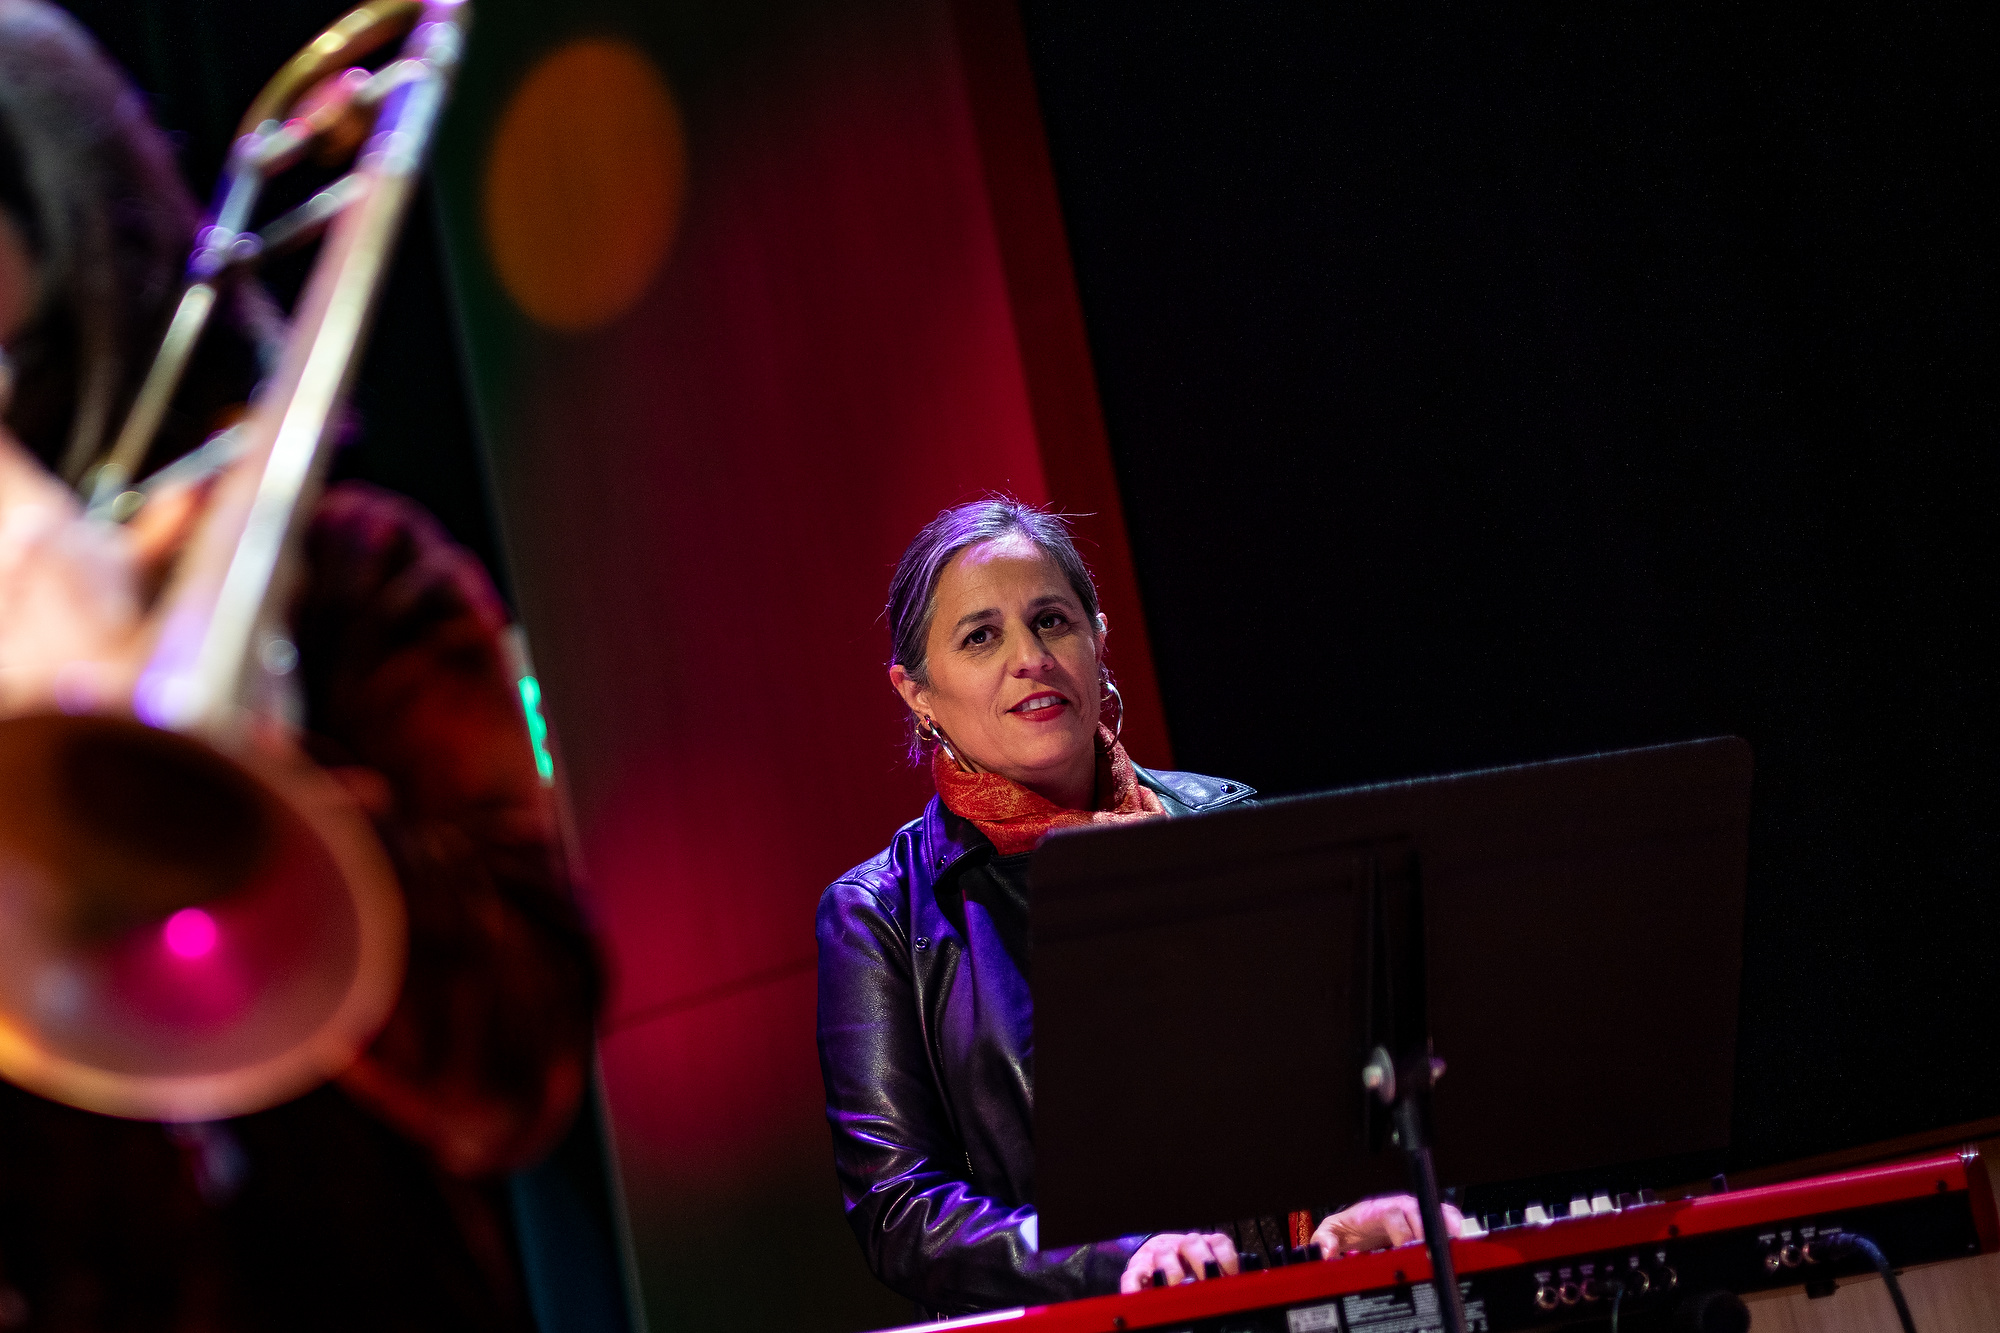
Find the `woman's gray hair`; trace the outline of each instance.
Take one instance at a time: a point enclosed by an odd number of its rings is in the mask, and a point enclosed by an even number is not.
[[[926,673],[928,638],[935,609],[936,588],[945,568],[958,553],[975,544],[1014,534],[1025,536],[1054,561],[1077,598],[1095,634],[1100,607],[1093,579],[1077,548],[1065,516],[1004,496],[996,496],[944,510],[918,533],[904,553],[892,579],[886,611],[891,643],[890,664],[900,666],[921,685],[929,683]],[[911,756],[914,763],[923,756],[914,716],[911,720]]]

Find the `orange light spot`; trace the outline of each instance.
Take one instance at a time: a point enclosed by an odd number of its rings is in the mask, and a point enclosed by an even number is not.
[[[625,312],[648,288],[670,247],[684,200],[687,166],[683,123],[670,91],[652,61],[630,42],[592,38],[569,42],[544,57],[525,77],[498,121],[487,159],[483,195],[483,220],[489,254],[502,284],[523,312],[545,326],[573,333],[599,327]]]

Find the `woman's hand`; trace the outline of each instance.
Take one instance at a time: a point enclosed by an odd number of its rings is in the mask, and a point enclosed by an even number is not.
[[[6,432],[0,429],[0,709],[7,711],[89,702],[77,695],[91,693],[94,665],[118,658],[136,631],[140,612],[134,554],[123,531],[110,525],[87,522],[75,497]]]
[[[129,525],[85,519],[78,499],[0,426],[0,713],[43,707],[90,708],[127,693],[140,663],[131,654],[149,603],[203,511],[210,487],[207,481],[174,487],[149,502]]]
[[[1326,1259],[1349,1251],[1363,1251],[1393,1247],[1424,1238],[1420,1204],[1410,1195],[1396,1195],[1364,1200],[1324,1219],[1314,1233],[1312,1242],[1317,1243]],[[1455,1237],[1461,1233],[1463,1217],[1451,1204],[1443,1204],[1443,1211],[1449,1234]]]
[[[1120,1282],[1120,1292],[1131,1293],[1152,1285],[1154,1272],[1164,1272],[1168,1286],[1205,1277],[1207,1263],[1215,1262],[1224,1274],[1235,1275],[1239,1270],[1238,1257],[1232,1241],[1225,1235],[1217,1233],[1161,1233],[1148,1238],[1129,1260]]]

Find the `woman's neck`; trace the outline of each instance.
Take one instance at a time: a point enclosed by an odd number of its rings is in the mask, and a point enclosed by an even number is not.
[[[1080,771],[1072,769],[1047,780],[1032,780],[1013,779],[1019,785],[1063,809],[1089,811],[1097,808],[1096,780],[1097,776],[1096,748],[1093,744]]]

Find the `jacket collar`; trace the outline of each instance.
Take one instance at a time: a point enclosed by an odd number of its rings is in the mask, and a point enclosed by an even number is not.
[[[1183,813],[1202,813],[1236,803],[1255,795],[1255,790],[1242,783],[1188,772],[1150,770],[1134,765],[1138,780],[1168,800],[1179,805]]]
[[[958,863],[973,854],[983,851],[990,854],[993,845],[970,821],[951,812],[935,794],[926,806],[921,826],[920,851],[923,858],[923,870],[933,884],[939,881]]]

